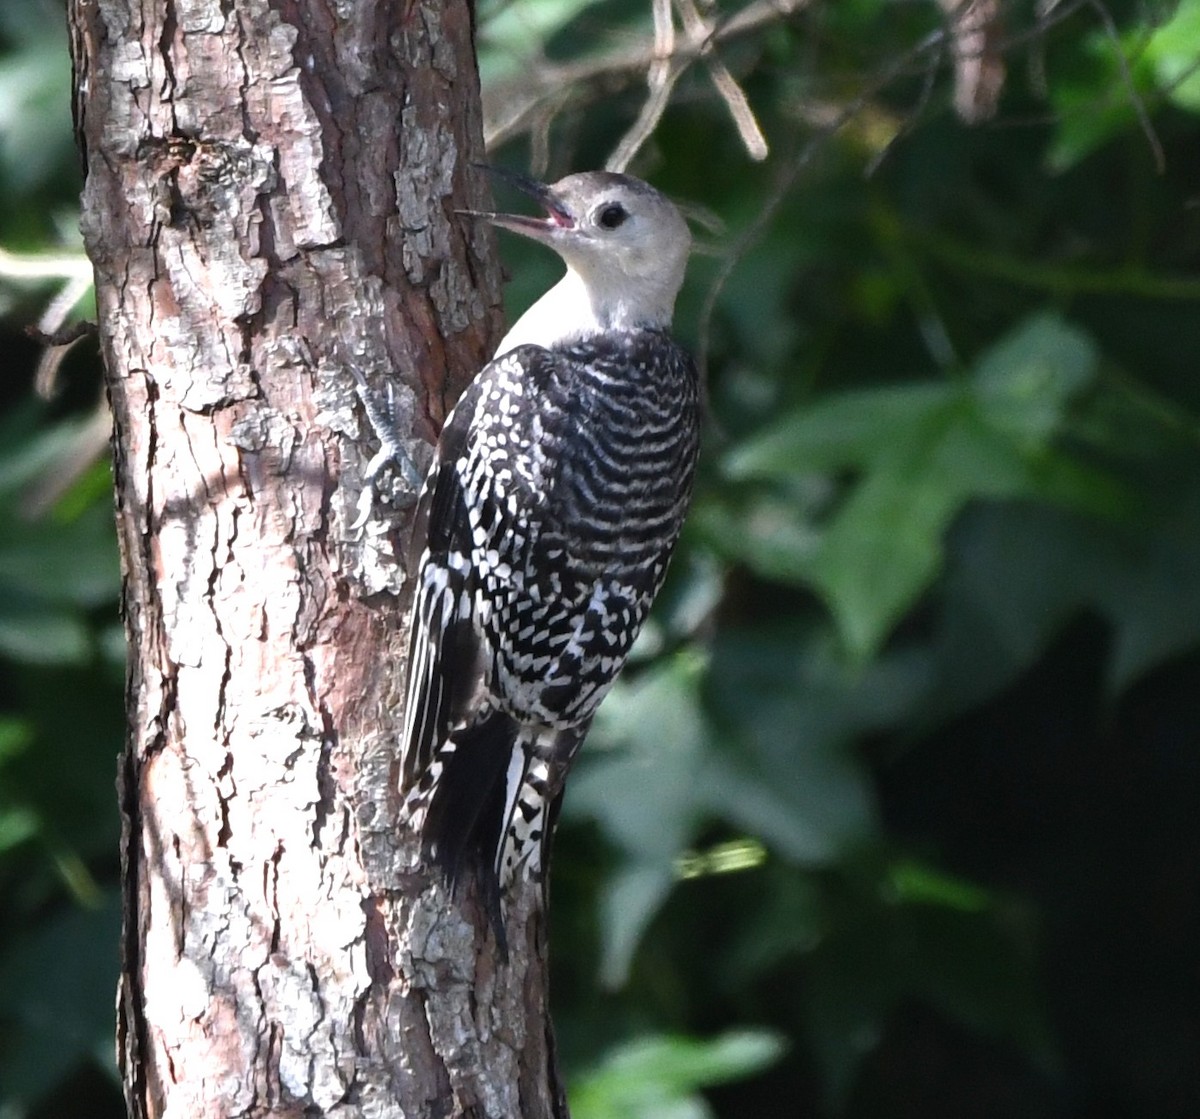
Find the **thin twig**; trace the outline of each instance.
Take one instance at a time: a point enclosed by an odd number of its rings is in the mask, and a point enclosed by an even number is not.
[[[647,69],[647,81],[650,93],[634,123],[622,138],[606,165],[610,171],[624,171],[634,156],[656,128],[668,104],[673,87],[683,71],[683,66],[676,66],[674,57],[676,38],[670,0],[652,0],[654,31],[654,56]]]
[[[1089,0],[1089,6],[1095,10],[1107,35],[1111,41],[1122,81],[1134,110],[1137,119],[1153,155],[1157,172],[1161,175],[1166,172],[1166,161],[1164,149],[1151,121],[1144,102],[1134,83],[1127,59],[1121,44],[1119,32],[1108,9],[1098,0]]]
[[[693,0],[676,0],[685,31],[691,39],[701,40],[706,44],[703,59],[718,93],[726,103],[742,141],[752,159],[762,161],[769,153],[767,142],[744,93],[726,66],[713,51],[714,26],[702,16]]]
[[[92,289],[94,280],[89,260],[87,272],[69,278],[46,307],[37,325],[37,331],[43,338],[51,339],[63,332],[70,314]],[[78,340],[94,329],[92,324],[74,324],[83,330],[62,342],[48,341],[39,360],[35,375],[35,391],[44,399],[51,399],[57,391],[57,375],[63,361]]]
[[[712,320],[720,294],[742,258],[763,235],[775,218],[783,201],[821,146],[839,132],[852,120],[887,86],[919,64],[924,71],[929,56],[944,53],[948,42],[948,31],[944,28],[931,33],[885,67],[859,95],[845,105],[804,144],[798,156],[783,166],[763,204],[751,222],[734,238],[723,255],[722,263],[704,299],[698,326],[698,362],[702,377],[706,380]],[[1099,3],[1099,0],[1062,0],[1040,16],[1036,25],[1011,36],[1000,47],[1007,48],[1032,40],[1045,33],[1048,29],[1069,19],[1084,7]],[[1164,290],[1179,298],[1189,298],[1189,283],[1185,281],[1179,284],[1166,285]]]
[[[844,128],[882,90],[915,60],[932,50],[943,50],[947,34],[943,29],[931,33],[888,67],[866,89],[844,106],[826,126],[820,129],[803,145],[797,158],[783,165],[768,195],[752,221],[740,232],[731,244],[707,293],[701,310],[698,331],[698,361],[702,382],[706,382],[712,318],[720,295],[733,272],[747,251],[760,239],[776,216],[783,201],[801,174],[825,143]]]
[[[18,282],[34,283],[46,280],[70,281],[85,277],[90,282],[93,275],[93,266],[84,253],[34,254],[17,254],[0,247],[0,278]]]
[[[564,64],[539,65],[528,77],[494,84],[485,94],[485,137],[487,146],[491,148],[524,131],[529,121],[548,100],[564,101],[563,90],[576,91],[607,78],[626,78],[645,71],[656,59],[654,42],[643,43]],[[807,8],[814,0],[757,0],[717,26],[706,40],[698,42],[686,40],[677,43],[671,61],[677,65],[694,61],[713,44],[723,42],[748,33]]]
[[[0,247],[0,279],[17,284],[37,284],[57,280],[59,289],[49,302],[39,319],[34,333],[46,342],[35,375],[35,391],[46,400],[54,395],[56,375],[62,362],[79,335],[60,341],[54,340],[61,334],[70,314],[93,287],[93,268],[89,259],[82,253],[42,254],[16,254]]]
[[[1006,78],[1006,68],[1002,40],[1000,0],[938,0],[949,21],[954,69],[954,107],[959,117],[967,124],[978,124],[991,119],[995,115]]]
[[[935,88],[942,50],[930,51],[930,57],[925,69],[918,97],[893,134],[868,161],[864,169],[864,177],[868,179],[873,178],[888,157],[902,139],[910,135],[932,99]]]

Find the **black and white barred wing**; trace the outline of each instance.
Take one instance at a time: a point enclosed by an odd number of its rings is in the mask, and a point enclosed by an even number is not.
[[[436,458],[421,494],[414,529],[415,575],[417,580],[412,613],[405,718],[402,740],[402,789],[411,790],[430,767],[453,728],[467,718],[482,681],[483,668],[479,635],[472,614],[476,591],[475,574],[471,564],[472,534],[459,468],[479,390],[473,384],[448,419],[439,442]]]
[[[486,714],[489,698],[486,676],[494,650],[485,636],[487,620],[506,593],[496,586],[498,577],[510,595],[516,557],[507,550],[529,544],[527,518],[543,498],[536,493],[542,480],[532,461],[542,461],[541,446],[531,460],[530,445],[552,443],[556,438],[539,423],[540,391],[557,372],[562,361],[541,347],[525,346],[488,363],[451,412],[439,440],[435,461],[422,491],[413,532],[414,549],[418,549],[402,759],[402,788],[408,790],[437,781],[438,752],[447,746],[452,733]]]

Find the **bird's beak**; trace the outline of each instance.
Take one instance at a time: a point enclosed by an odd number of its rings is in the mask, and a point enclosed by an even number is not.
[[[514,186],[540,203],[547,213],[545,218],[524,215],[462,210],[456,211],[464,215],[482,218],[499,227],[542,241],[548,241],[561,231],[574,229],[576,224],[574,217],[556,198],[551,188],[547,185],[505,168],[479,164],[482,169]]]

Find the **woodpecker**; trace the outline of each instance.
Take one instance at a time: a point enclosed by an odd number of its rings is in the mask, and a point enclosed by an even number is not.
[[[699,443],[699,393],[695,365],[668,332],[690,247],[690,231],[675,205],[648,184],[626,175],[588,171],[548,185],[503,173],[544,208],[545,217],[492,213],[474,215],[553,248],[566,264],[566,275],[516,322],[445,422],[418,504],[414,531],[415,591],[400,769],[407,822],[421,834],[425,860],[439,867],[452,887],[474,875],[503,948],[502,897],[520,873],[541,880],[567,774],[601,702],[623,664],[661,585],[689,503]]]

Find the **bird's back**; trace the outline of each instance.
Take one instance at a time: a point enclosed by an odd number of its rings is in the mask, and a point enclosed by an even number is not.
[[[490,687],[499,705],[519,719],[562,725],[590,717],[625,658],[663,578],[688,505],[698,446],[698,393],[692,360],[663,331],[647,330],[600,336],[549,350],[525,346],[497,360],[496,382],[510,387],[483,391],[475,406],[479,436],[467,450],[464,466],[469,508],[494,508],[475,524],[475,567],[481,574],[479,612],[494,671]],[[514,365],[523,373],[519,388],[512,386]]]

